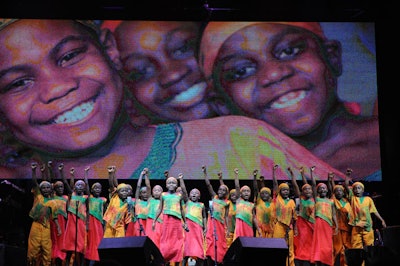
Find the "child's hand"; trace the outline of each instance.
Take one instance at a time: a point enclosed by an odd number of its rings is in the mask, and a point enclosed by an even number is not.
[[[206,166],[204,165],[203,164],[202,169],[203,173],[206,173]]]
[[[293,176],[293,172],[291,168],[289,166],[287,169],[292,176]]]
[[[85,168],[85,172],[88,172],[90,170],[90,166],[88,166]]]
[[[299,168],[300,173],[304,173],[304,167],[303,166]]]
[[[313,166],[309,169],[313,172],[315,170],[315,166]]]
[[[328,175],[328,180],[333,180],[334,176],[334,173],[333,172],[329,172]]]
[[[219,179],[222,179],[222,172],[220,172],[222,171],[218,172],[218,174],[217,174]]]
[[[239,171],[238,168],[235,168],[234,170],[235,174],[238,174]]]
[[[275,164],[273,168],[273,170],[275,170],[280,166],[277,164]]]
[[[64,168],[64,164],[62,163],[61,162],[58,166],[59,171],[63,170]]]
[[[70,170],[70,174],[72,174],[73,175],[75,171],[76,170],[72,167]]]
[[[181,173],[178,174],[178,179],[182,179],[183,178],[183,174]]]
[[[46,165],[43,163],[40,168],[40,169],[43,173],[45,170]]]
[[[31,167],[33,171],[34,170],[37,168],[37,164],[38,163],[35,162],[31,163]]]
[[[253,175],[256,176],[257,176],[258,172],[258,170],[256,168],[253,172]]]
[[[164,177],[167,179],[169,175],[169,171],[167,170],[165,170],[164,173]]]

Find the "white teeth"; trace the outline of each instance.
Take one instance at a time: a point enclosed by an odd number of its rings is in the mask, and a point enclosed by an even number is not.
[[[207,87],[207,83],[205,82],[201,82],[194,85],[185,91],[179,94],[174,98],[172,102],[175,104],[175,103],[179,103],[180,104],[189,102],[190,104],[196,102],[201,99],[202,99],[204,94]]]
[[[71,110],[66,112],[54,119],[54,123],[59,124],[63,124],[72,123],[81,120],[85,118],[91,113],[94,108],[94,100],[90,100],[92,101],[87,102],[75,107]]]
[[[306,91],[302,90],[302,91],[291,92],[282,96],[271,105],[271,108],[276,109],[280,109],[288,107],[298,103],[299,102],[303,99],[304,99],[306,95]]]

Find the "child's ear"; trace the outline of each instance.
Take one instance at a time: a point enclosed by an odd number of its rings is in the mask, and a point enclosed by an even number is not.
[[[110,59],[114,64],[118,71],[122,69],[122,63],[120,59],[120,55],[118,49],[115,38],[111,31],[109,29],[105,28],[101,30],[100,39],[100,40],[104,47]]]
[[[325,49],[327,58],[326,58],[329,64],[333,71],[333,72],[336,76],[340,76],[342,73],[342,47],[340,42],[336,40],[328,40],[324,42]]]

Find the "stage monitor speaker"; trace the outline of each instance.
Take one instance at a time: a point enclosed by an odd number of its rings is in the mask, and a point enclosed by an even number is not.
[[[0,245],[0,266],[16,266],[25,265],[27,264],[26,255],[26,248],[18,247],[9,245],[1,244]]]
[[[231,245],[228,250],[224,257],[223,262],[223,266],[235,266],[244,265],[248,266],[250,261],[265,261],[268,265],[279,266],[285,266],[287,261],[288,253],[288,247],[286,241],[282,238],[267,238],[245,237],[238,237]]]
[[[382,229],[382,232],[383,246],[387,247],[398,263],[399,260],[400,262],[400,225],[395,225],[397,226],[386,226],[388,227]]]
[[[366,252],[365,255],[365,266],[374,266],[393,265],[400,265],[400,263],[399,256],[396,256],[396,255],[392,250],[385,246],[369,246],[365,247]]]
[[[111,266],[144,265],[159,266],[164,265],[164,259],[158,248],[151,239],[146,236],[140,236],[138,237],[130,237],[108,238],[103,238],[98,248],[100,259],[101,260],[94,265],[98,266]]]
[[[365,258],[365,250],[361,248],[351,248],[345,250],[345,260],[348,266],[362,266]]]

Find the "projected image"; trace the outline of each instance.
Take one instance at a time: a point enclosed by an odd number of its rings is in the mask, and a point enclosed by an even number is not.
[[[373,23],[229,22],[155,21],[98,21],[3,19],[0,25],[0,72],[1,178],[31,178],[31,162],[44,163],[51,161],[54,166],[63,163],[65,169],[73,167],[78,175],[83,175],[86,166],[91,166],[91,178],[108,178],[108,165],[116,166],[118,179],[138,178],[143,168],[148,168],[150,178],[163,180],[166,169],[173,175],[184,174],[186,179],[203,179],[202,166],[206,164],[209,177],[224,171],[226,179],[234,179],[233,169],[238,168],[240,179],[252,179],[255,168],[267,179],[271,179],[273,165],[279,165],[276,174],[278,179],[289,179],[289,168],[298,176],[301,168],[315,166],[313,174],[318,180],[326,180],[330,172],[339,180],[343,180],[346,169],[351,168],[355,179],[381,180],[375,55]]]

